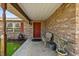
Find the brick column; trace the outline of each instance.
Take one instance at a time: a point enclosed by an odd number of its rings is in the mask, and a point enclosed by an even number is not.
[[[25,23],[21,22],[20,32],[24,32],[24,24]]]

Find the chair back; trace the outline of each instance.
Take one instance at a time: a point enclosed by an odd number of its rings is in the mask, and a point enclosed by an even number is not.
[[[46,35],[47,42],[48,41],[50,41],[52,36],[52,33],[47,32]]]

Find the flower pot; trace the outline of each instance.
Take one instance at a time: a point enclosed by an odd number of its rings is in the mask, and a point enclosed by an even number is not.
[[[56,51],[58,54],[58,56],[67,56],[69,54],[65,51],[57,49]]]

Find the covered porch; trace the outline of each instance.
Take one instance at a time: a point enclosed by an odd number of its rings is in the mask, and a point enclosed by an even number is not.
[[[4,37],[2,41],[1,40],[2,47],[1,45],[2,51],[2,55],[6,55],[6,47],[7,49],[6,42],[7,44],[6,23],[7,23],[6,20],[6,10],[10,11],[11,12],[23,20],[24,21],[22,21],[24,25],[20,26],[22,27],[21,31],[24,35],[25,33],[25,36],[27,39],[22,45],[16,52],[14,52],[13,56],[56,56],[58,55],[57,51],[54,51],[47,47],[46,47],[44,43],[47,42],[46,39],[47,41],[46,36],[47,38],[46,33],[50,33],[52,35],[53,33],[53,37],[49,38],[52,40],[50,40],[51,42],[55,42],[56,46],[57,44],[57,49],[61,49],[62,50],[64,49],[68,54],[69,55],[77,55],[79,54],[78,52],[79,48],[77,47],[78,46],[78,42],[77,39],[79,37],[75,38],[76,35],[77,37],[77,34],[75,34],[76,32],[75,33],[76,29],[76,18],[77,16],[75,15],[76,11],[76,7],[78,9],[77,11],[79,10],[78,7],[79,4],[69,3],[51,3],[53,4],[49,3],[45,4],[40,3],[36,4],[28,3],[30,4],[24,3],[13,3],[5,4],[7,3],[4,3],[0,4],[1,8],[2,6],[3,12],[3,18],[2,16],[4,26],[3,27],[3,37]],[[34,39],[35,41],[38,40],[36,41],[40,40],[39,42],[35,42],[31,41]],[[76,47],[75,45],[76,45],[77,45]],[[54,41],[53,40],[54,38]]]

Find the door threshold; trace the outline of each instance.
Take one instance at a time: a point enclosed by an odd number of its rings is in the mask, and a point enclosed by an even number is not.
[[[32,41],[39,42],[37,41],[42,41],[42,39],[40,38],[33,38]]]

